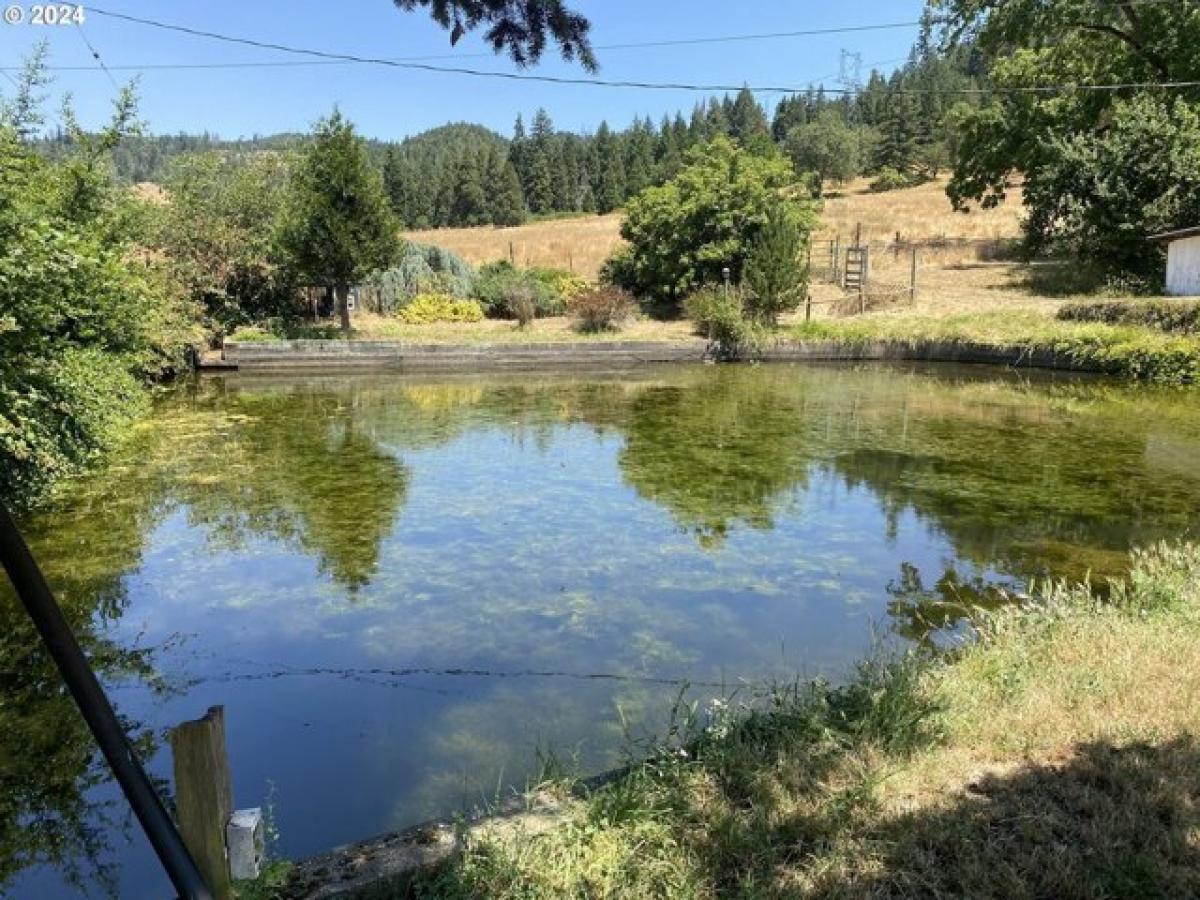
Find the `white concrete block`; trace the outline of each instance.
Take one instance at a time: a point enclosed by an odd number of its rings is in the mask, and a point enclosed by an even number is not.
[[[261,872],[265,855],[265,827],[261,807],[235,811],[228,822],[226,840],[231,878],[238,880],[251,880],[257,878]]]

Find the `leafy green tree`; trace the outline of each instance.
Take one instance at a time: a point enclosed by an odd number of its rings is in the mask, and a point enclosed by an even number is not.
[[[1149,285],[1157,287],[1163,273],[1160,247],[1145,240],[1145,234],[1171,230],[1186,223],[1200,221],[1200,104],[1145,95],[1114,103],[1107,128],[1099,135],[1077,133],[1060,139],[1039,165],[1038,176],[1027,184],[1028,232],[1043,247],[1053,242],[1060,248],[1102,262],[1104,266],[1145,275]]]
[[[840,184],[850,180],[861,171],[860,145],[861,137],[860,131],[848,125],[840,114],[832,110],[824,110],[813,122],[795,127],[787,136],[785,148],[798,173],[813,172],[818,176],[818,186],[827,180]]]
[[[780,314],[796,308],[804,295],[807,285],[807,267],[803,257],[807,242],[807,228],[811,223],[797,215],[797,208],[778,201],[770,207],[766,220],[749,252],[745,266],[744,285],[747,289],[746,308],[751,317],[765,324],[775,324]]]
[[[1187,134],[1195,93],[1152,89],[1137,91],[1070,91],[1057,86],[1076,84],[1153,84],[1200,80],[1200,17],[1191,3],[1097,3],[1080,0],[1015,0],[998,6],[984,0],[934,0],[933,9],[945,18],[948,41],[969,46],[987,61],[989,80],[998,90],[985,104],[955,110],[955,158],[948,193],[957,206],[980,200],[986,207],[1001,203],[1018,172],[1025,179],[1026,235],[1030,251],[1064,248],[1102,265],[1131,267],[1148,275],[1157,274],[1158,260],[1141,245],[1146,234],[1164,222],[1183,226],[1195,205],[1196,165],[1184,146],[1175,145]],[[1067,169],[1084,158],[1132,157],[1115,149],[1110,131],[1115,120],[1122,119],[1125,138],[1155,149],[1131,167],[1104,172],[1095,187],[1085,190]],[[1167,194],[1151,207],[1146,202],[1161,184],[1161,160],[1180,167]],[[1161,127],[1157,141],[1146,130]]]
[[[212,328],[222,332],[243,323],[296,313],[294,286],[288,272],[282,267],[274,239],[286,191],[290,158],[277,153],[261,153],[240,162],[212,151],[174,158],[166,184],[168,201],[158,207],[153,242],[193,300],[202,307]]]
[[[291,177],[287,207],[280,237],[281,244],[298,274],[316,284],[333,284],[342,328],[348,332],[351,324],[348,303],[349,287],[375,270],[386,268],[399,252],[399,237],[383,188],[382,175],[370,164],[363,141],[356,135],[352,125],[335,109],[331,116],[316,123],[313,142],[302,154]]]
[[[621,231],[630,246],[612,259],[606,269],[606,277],[639,296],[675,303],[701,283],[720,283],[722,269],[729,266],[734,280],[740,280],[746,256],[766,221],[768,210],[780,202],[795,203],[796,222],[806,230],[811,224],[813,213],[788,161],[781,156],[763,157],[749,153],[727,138],[719,137],[690,151],[678,175],[663,185],[647,189],[629,202]]]
[[[185,347],[199,336],[192,325],[192,308],[165,268],[139,251],[147,216],[145,206],[113,182],[110,150],[136,126],[136,107],[131,89],[120,92],[111,122],[97,134],[84,135],[68,109],[64,111],[73,138],[71,156],[51,164],[21,141],[11,106],[0,120],[0,497],[20,507],[41,499],[57,479],[80,471],[120,437],[126,425],[145,408],[144,381],[182,367]],[[28,69],[17,95],[34,91],[41,75],[36,66]]]

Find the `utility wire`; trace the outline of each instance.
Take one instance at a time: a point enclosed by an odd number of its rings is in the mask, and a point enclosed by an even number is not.
[[[735,92],[744,88],[760,93],[803,93],[808,86],[752,86],[744,84],[703,84],[680,82],[651,82],[631,80],[612,80],[493,71],[453,66],[441,66],[318,50],[222,34],[201,29],[118,13],[91,6],[89,12],[120,20],[226,43],[248,46],[325,60],[382,66],[402,69],[518,81],[558,84],[658,90],[692,91],[710,93]],[[1000,88],[962,88],[946,90],[931,88],[900,88],[896,93],[976,96],[1002,94],[1046,94],[1077,91],[1084,92],[1112,92],[1124,90],[1159,88],[1187,88],[1200,87],[1200,81],[1173,81],[1169,82],[1132,82],[1108,84],[1069,84]],[[824,93],[835,95],[854,95],[858,91],[853,88],[826,88]]]
[[[120,91],[120,87],[115,78],[102,59],[99,53],[89,40],[80,23],[76,20],[75,24],[78,33],[91,54],[105,74],[115,90]]]

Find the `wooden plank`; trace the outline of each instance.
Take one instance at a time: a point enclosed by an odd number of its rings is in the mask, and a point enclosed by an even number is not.
[[[176,811],[182,837],[216,900],[233,900],[225,847],[225,828],[233,809],[232,786],[226,748],[223,706],[214,706],[201,719],[184,723],[171,730],[169,736],[174,763]]]

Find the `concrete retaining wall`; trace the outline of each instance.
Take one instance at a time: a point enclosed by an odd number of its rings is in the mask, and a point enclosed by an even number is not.
[[[649,363],[688,361],[695,362],[704,360],[706,346],[700,342],[637,342],[613,341],[538,343],[503,343],[468,345],[438,344],[421,345],[399,342],[371,341],[299,340],[255,343],[225,342],[224,362],[242,371],[354,367],[421,369],[539,368],[550,366],[608,366],[617,367]]]
[[[464,345],[368,341],[301,340],[254,343],[226,342],[221,367],[249,371],[322,370],[344,368],[387,368],[432,370],[531,369],[561,367],[619,369],[649,363],[704,361],[708,356],[703,342],[658,342],[612,341],[537,343],[503,343]],[[910,343],[813,341],[781,343],[762,352],[758,358],[764,361],[861,361],[882,360],[969,363],[1088,372],[1102,371],[1097,367],[1050,349],[1003,348],[980,344],[928,341]]]

